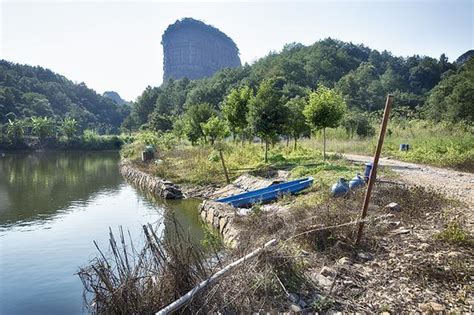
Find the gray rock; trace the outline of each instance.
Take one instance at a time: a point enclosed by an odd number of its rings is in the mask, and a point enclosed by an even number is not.
[[[440,313],[444,311],[445,309],[446,308],[442,305],[438,303],[434,302],[431,302],[427,303],[419,304],[418,307],[419,307],[421,311],[431,313]]]
[[[401,208],[399,204],[394,202],[392,202],[390,203],[383,208],[386,210],[392,212],[400,212],[401,210]]]
[[[329,267],[325,266],[321,269],[320,274],[326,277],[328,277],[332,278],[336,277],[337,272],[333,269]]]
[[[359,252],[357,255],[357,258],[363,261],[367,261],[373,259],[372,255],[368,254],[370,253]]]
[[[302,311],[301,307],[299,305],[295,304],[291,304],[290,307],[290,311],[292,312],[296,312],[298,313]]]
[[[338,260],[337,264],[344,266],[350,265],[352,262],[350,258],[348,257],[343,257]]]
[[[315,279],[319,285],[323,286],[324,287],[330,287],[332,285],[333,281],[334,280],[329,279],[326,277],[320,274],[319,274],[317,275],[316,275]]]

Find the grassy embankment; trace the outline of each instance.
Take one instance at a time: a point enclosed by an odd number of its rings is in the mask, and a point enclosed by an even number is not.
[[[434,123],[422,120],[413,120],[404,123],[396,122],[389,123],[389,125],[382,152],[382,156],[388,156],[405,161],[455,169],[465,171],[474,172],[474,127],[462,124]],[[376,128],[376,136],[364,139],[356,138],[349,140],[343,128],[329,129],[327,132],[328,137],[327,148],[328,151],[340,153],[350,153],[368,155],[372,155],[376,147],[378,131],[378,127],[374,125]],[[321,135],[317,134],[312,139],[304,141],[306,146],[320,150],[322,149],[322,139]],[[406,143],[410,145],[410,149],[407,153],[399,151],[399,144]]]
[[[227,143],[223,151],[225,163],[229,171],[231,180],[244,173],[248,173],[256,175],[264,175],[270,170],[286,170],[290,172],[290,177],[294,178],[306,176],[314,176],[316,187],[330,187],[339,177],[352,178],[358,172],[363,173],[363,166],[353,166],[338,155],[329,155],[328,159],[324,162],[321,151],[304,146],[300,146],[296,149],[280,144],[269,150],[269,161],[266,165],[263,158],[264,151],[260,143],[245,144]],[[139,141],[124,147],[121,154],[125,158],[136,161],[138,166],[157,176],[180,184],[205,185],[225,185],[225,178],[218,151],[210,146],[198,146],[194,147],[184,144],[179,144],[171,148],[166,149],[158,144],[158,160],[153,163],[145,164],[139,162],[140,153],[145,145]]]
[[[356,172],[364,172],[362,167],[353,165],[342,159],[340,154],[347,153],[361,154],[371,156],[375,150],[378,132],[371,138],[349,138],[343,128],[327,129],[327,150],[334,153],[324,162],[322,156],[322,135],[317,133],[310,139],[300,140],[296,150],[291,142],[288,147],[283,140],[270,149],[268,164],[263,163],[264,151],[260,143],[244,144],[229,141],[225,142],[224,151],[225,161],[232,179],[245,172],[258,174],[270,169],[284,169],[290,171],[290,177],[313,176],[319,184],[327,186],[335,181],[339,177],[352,178]],[[419,120],[405,122],[393,122],[389,127],[381,156],[389,156],[401,160],[474,172],[474,139],[472,127],[463,124],[453,125],[441,123],[437,124]],[[146,144],[152,144],[158,148],[158,162],[141,166],[157,176],[179,183],[186,183],[198,185],[223,184],[225,180],[218,152],[211,146],[202,145],[193,147],[183,141],[179,141],[168,134],[158,136],[151,133],[143,133],[136,136],[137,141],[124,147],[122,156],[131,160],[139,160],[141,152]],[[399,151],[400,143],[407,143],[411,146],[408,152]]]

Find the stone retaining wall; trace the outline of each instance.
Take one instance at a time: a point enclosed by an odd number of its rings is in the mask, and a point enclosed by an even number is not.
[[[207,225],[218,231],[226,245],[232,247],[237,247],[239,240],[239,232],[233,221],[237,214],[235,208],[227,204],[215,202],[211,200],[204,200],[201,204],[198,210],[201,218]],[[179,187],[170,182],[146,173],[138,169],[126,161],[120,163],[119,169],[121,173],[127,181],[143,190],[161,198],[168,199],[180,199],[184,198],[183,193]]]
[[[122,162],[119,167],[120,173],[124,176],[126,180],[130,182],[134,185],[161,198],[166,199],[181,199],[184,197],[182,192],[180,188],[176,185],[168,181],[159,178],[141,171],[134,167],[128,162]]]
[[[234,219],[237,214],[236,213],[235,208],[227,204],[211,201],[206,199],[200,206],[199,212],[202,220],[215,229],[219,232],[223,239],[225,244],[231,247],[235,247],[238,246],[239,238],[239,232],[234,223]]]

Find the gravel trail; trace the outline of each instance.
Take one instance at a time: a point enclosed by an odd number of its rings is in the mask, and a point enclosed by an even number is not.
[[[432,188],[449,196],[465,202],[472,208],[474,205],[474,173],[470,173],[447,169],[399,161],[388,158],[380,158],[379,165],[392,168],[394,172],[400,175],[400,181],[405,182],[408,184],[417,185]],[[348,160],[357,163],[365,163],[374,159],[367,156],[348,154],[343,155]]]

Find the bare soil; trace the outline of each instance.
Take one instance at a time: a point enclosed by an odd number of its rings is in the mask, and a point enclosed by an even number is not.
[[[430,166],[411,163],[395,160],[388,158],[381,158],[379,162],[379,166],[387,167],[391,169],[395,172],[397,180],[410,185],[415,185],[430,188],[449,197],[464,203],[469,211],[466,213],[467,227],[471,232],[474,232],[474,173],[462,172],[454,170],[441,168]],[[365,163],[372,160],[372,157],[350,154],[345,154],[344,157],[348,160],[357,163]]]

